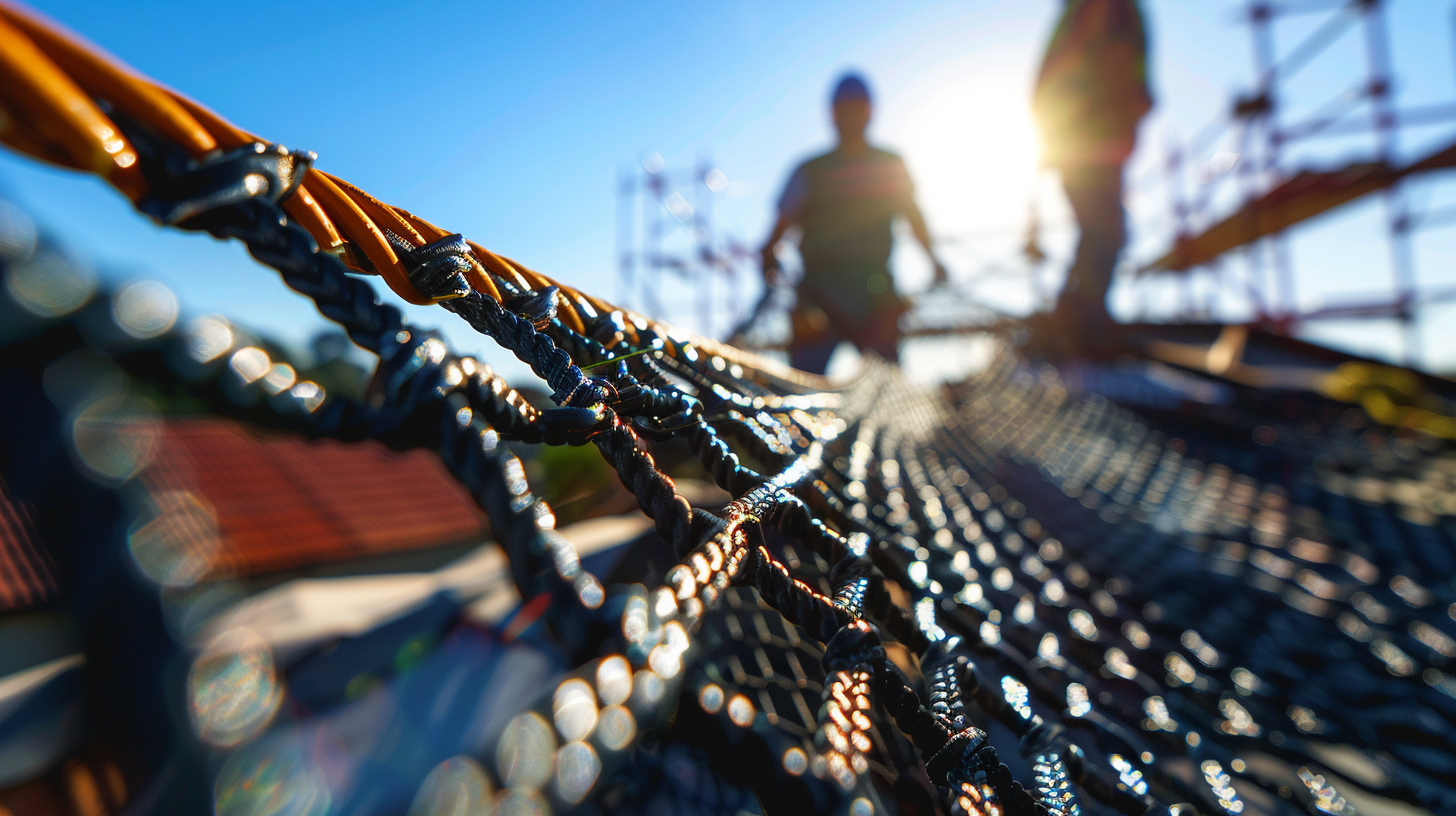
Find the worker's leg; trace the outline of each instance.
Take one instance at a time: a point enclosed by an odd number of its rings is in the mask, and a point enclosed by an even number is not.
[[[1122,167],[1113,165],[1094,165],[1085,167],[1062,169],[1061,176],[1065,192],[1079,227],[1079,238],[1075,256],[1056,306],[1056,315],[1077,330],[1088,330],[1110,322],[1106,302],[1114,268],[1125,239],[1125,213],[1122,203]]]
[[[898,364],[899,360],[899,344],[901,337],[898,321],[903,309],[896,307],[887,307],[865,317],[862,328],[851,338],[861,352],[873,352],[888,362]]]
[[[791,341],[788,348],[791,367],[811,373],[823,374],[834,351],[843,337],[831,328],[829,319],[822,309],[813,304],[811,294],[801,288],[798,297],[798,303],[790,316],[791,330]]]
[[[840,338],[830,333],[824,333],[817,337],[801,341],[797,338],[789,345],[790,364],[793,368],[810,373],[817,374],[825,373],[829,361],[840,342]]]

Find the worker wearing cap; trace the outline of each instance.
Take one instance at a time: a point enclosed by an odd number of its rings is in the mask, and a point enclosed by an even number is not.
[[[834,149],[800,164],[792,174],[778,202],[778,220],[761,251],[765,281],[773,283],[780,269],[774,249],[790,228],[797,228],[804,271],[797,288],[798,303],[793,316],[793,338],[789,348],[791,365],[807,372],[823,373],[835,348],[844,339],[891,362],[898,361],[899,319],[907,308],[895,287],[888,265],[892,247],[892,222],[897,216],[906,218],[918,242],[931,254],[937,282],[944,282],[947,272],[932,252],[932,244],[924,219],[914,200],[913,185],[903,161],[897,154],[869,145],[865,134],[872,110],[870,92],[863,77],[850,72],[837,81],[830,103],[839,141]]]
[[[1051,39],[1036,82],[1032,106],[1042,137],[1042,164],[1057,170],[1080,232],[1076,253],[1053,313],[1056,324],[1091,344],[1101,341],[1099,330],[1111,327],[1106,300],[1117,258],[1125,242],[1125,211],[1123,205],[1123,167],[1134,147],[1138,122],[1151,107],[1146,74],[1146,32],[1137,0],[1067,0]]]

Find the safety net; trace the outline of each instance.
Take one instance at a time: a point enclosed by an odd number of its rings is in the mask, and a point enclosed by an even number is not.
[[[433,450],[485,515],[523,605],[516,619],[541,621],[559,668],[510,663],[509,642],[488,666],[442,647],[440,672],[457,684],[502,681],[478,714],[365,710],[329,733],[347,742],[374,717],[451,724],[503,711],[455,756],[434,759],[391,730],[374,735],[394,759],[364,764],[340,813],[755,812],[1026,814],[1349,813],[1364,805],[1450,813],[1456,806],[1456,694],[1449,444],[1370,421],[1357,407],[1309,392],[1273,392],[1201,375],[1213,395],[1190,395],[1177,376],[1088,390],[1003,341],[980,373],[949,386],[918,385],[878,362],[841,387],[581,294],[312,167],[314,157],[258,139],[11,6],[0,6],[0,99],[9,118],[0,140],[22,153],[103,176],[156,222],[237,241],[378,360],[362,399],[325,389],[219,320],[149,334],[116,295],[66,302],[65,271],[6,254],[7,490],[29,497],[37,537],[75,548],[56,556],[58,579],[22,584],[43,595],[56,580],[93,588],[88,615],[105,617],[113,546],[149,552],[153,594],[203,593],[186,504],[127,500],[147,473],[146,442],[124,398],[87,403],[78,415],[53,408],[92,379],[185,396],[213,414],[315,437]],[[240,681],[273,657],[244,643],[220,663],[198,658],[184,681],[118,675],[105,682],[154,686],[158,716],[185,707],[178,740],[200,739],[214,752],[157,774],[169,800],[220,812],[324,813],[330,806],[308,735],[263,728],[253,713],[287,698],[316,713],[341,666],[373,665],[410,683],[407,641],[373,663],[365,646],[309,657],[268,688]],[[520,445],[594,446],[654,525],[627,570],[595,575],[525,478]],[[438,304],[528,365],[550,390],[553,407],[535,407],[481,359],[455,354],[438,333],[409,324],[374,289],[375,278],[412,303]],[[689,502],[658,460],[687,455],[723,497]],[[114,712],[146,751],[159,728]],[[71,453],[57,457],[16,441],[49,434]],[[118,528],[90,520],[107,506],[129,519]],[[359,696],[340,679],[336,698]]]

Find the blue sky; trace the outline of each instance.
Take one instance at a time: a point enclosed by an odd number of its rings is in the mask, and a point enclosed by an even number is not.
[[[1035,138],[1025,111],[1032,75],[1059,3],[1048,0],[991,2],[607,3],[291,3],[287,15],[239,13],[233,6],[190,3],[123,4],[76,0],[38,3],[39,9],[159,81],[178,88],[256,134],[320,154],[319,165],[375,194],[575,286],[614,297],[614,191],[618,174],[655,150],[674,168],[710,155],[730,183],[713,201],[716,228],[755,247],[769,226],[772,202],[794,162],[829,144],[825,94],[839,71],[854,66],[870,76],[878,101],[872,137],[906,155],[933,231],[947,238],[945,255],[954,274],[970,280],[990,261],[1013,261],[1030,195],[1041,199],[1056,271],[1072,237],[1054,184],[1034,174]],[[0,152],[0,195],[13,198],[108,276],[157,278],[176,290],[187,314],[221,313],[288,341],[301,342],[323,324],[310,307],[235,246],[154,227],[98,182]],[[1163,145],[1198,131],[1252,82],[1248,36],[1231,2],[1148,2],[1157,111],[1146,122],[1132,177],[1161,161]],[[1302,231],[1290,243],[1301,301],[1385,287],[1390,273],[1379,202],[1371,202]],[[1402,107],[1456,99],[1451,5],[1443,0],[1393,0],[1390,20]],[[1291,85],[1291,100],[1323,101],[1359,78],[1360,39],[1349,34]],[[1456,243],[1448,231],[1417,239],[1422,284],[1456,284]],[[1139,253],[1149,257],[1168,236],[1159,189],[1132,191]],[[1322,326],[1311,335],[1376,353],[1397,353],[1394,329],[1368,326]],[[1433,312],[1423,336],[1428,365],[1456,370],[1451,309]],[[413,310],[415,323],[445,327],[455,346],[498,362],[502,354],[439,310]],[[1024,280],[1008,279],[967,285],[1000,307],[1023,312],[1034,305]],[[662,296],[670,318],[696,329],[692,288],[668,279]],[[914,292],[927,281],[928,267],[916,248],[905,248],[895,259],[900,286]],[[1370,149],[1364,138],[1335,141],[1297,155],[1305,163],[1331,162]],[[1413,200],[1438,205],[1456,198],[1439,183],[1413,185]],[[1450,125],[1411,133],[1404,150],[1412,153],[1456,129]],[[1277,36],[1285,50],[1323,17],[1282,25]],[[1171,288],[1150,287],[1142,296],[1157,311],[1178,302]],[[742,302],[751,301],[757,286],[742,276],[732,286]],[[1234,298],[1214,297],[1219,313],[1240,317]],[[1129,310],[1139,299],[1123,292],[1117,306]]]

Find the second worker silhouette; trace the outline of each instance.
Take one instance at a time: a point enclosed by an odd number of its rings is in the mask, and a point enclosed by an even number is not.
[[[870,145],[865,137],[873,108],[867,83],[859,74],[847,73],[837,82],[830,101],[838,142],[833,150],[805,161],[794,170],[779,200],[777,221],[761,251],[765,280],[772,284],[780,270],[774,249],[790,230],[797,228],[804,273],[797,287],[798,304],[793,315],[793,338],[789,348],[791,365],[801,370],[823,374],[838,343],[848,340],[863,352],[872,352],[891,362],[898,362],[899,320],[908,307],[896,289],[888,264],[893,244],[892,225],[895,218],[904,216],[917,240],[933,258],[936,283],[945,281],[946,271],[933,252],[931,238],[914,197],[913,185],[903,160],[895,153]]]

